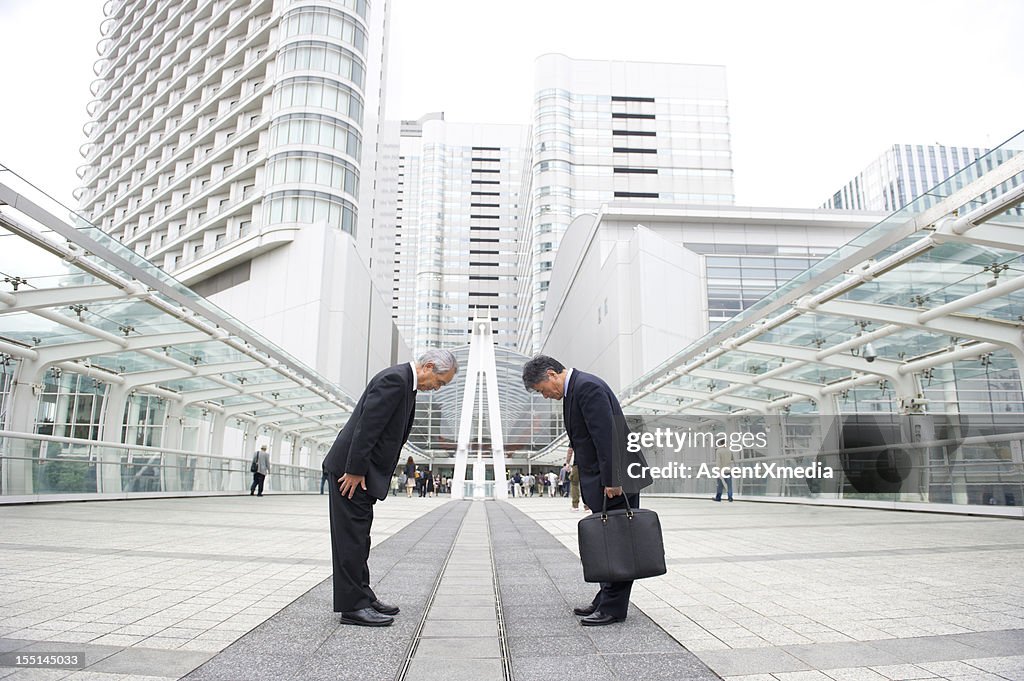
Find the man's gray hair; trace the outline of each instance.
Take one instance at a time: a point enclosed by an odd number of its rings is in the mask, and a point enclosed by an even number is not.
[[[456,357],[451,351],[443,349],[431,349],[424,352],[417,361],[417,366],[422,366],[428,363],[433,363],[434,367],[432,371],[436,374],[445,374],[453,370],[458,371],[458,363]]]

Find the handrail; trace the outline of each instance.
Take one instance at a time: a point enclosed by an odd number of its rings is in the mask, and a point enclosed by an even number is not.
[[[78,445],[104,447],[135,452],[142,451],[160,454],[177,454],[191,456],[203,456],[235,461],[243,461],[248,462],[248,457],[235,457],[218,454],[142,445],[134,445],[96,440],[53,436],[4,430],[0,430],[0,439],[22,439]],[[319,472],[320,467],[304,467],[291,464],[279,464]]]

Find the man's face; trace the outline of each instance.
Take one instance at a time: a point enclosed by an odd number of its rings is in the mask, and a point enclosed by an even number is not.
[[[533,385],[533,390],[539,393],[545,398],[550,399],[561,400],[564,396],[564,381],[561,375],[555,372],[551,369],[548,369],[546,378]]]
[[[434,372],[434,365],[431,361],[419,368],[417,376],[417,391],[434,391],[439,389],[450,383],[453,379],[456,373],[455,369],[450,370],[448,373],[440,374]]]

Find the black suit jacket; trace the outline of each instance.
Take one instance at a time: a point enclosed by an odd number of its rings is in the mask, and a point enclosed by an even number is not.
[[[385,499],[390,489],[391,479],[398,463],[402,448],[408,438],[415,415],[416,395],[413,389],[416,380],[409,362],[384,369],[371,379],[359,400],[350,418],[339,434],[323,462],[323,467],[335,480],[345,473],[366,476],[367,494],[381,500]]]
[[[627,446],[627,436],[630,431],[616,396],[607,384],[597,376],[573,369],[570,375],[565,398],[563,400],[563,416],[570,445],[574,451],[574,461],[579,468],[581,491],[584,501],[591,510],[598,511],[602,508],[603,488],[621,486],[626,493],[635,493],[654,482],[649,477],[635,478],[629,476],[629,464],[637,463],[644,467],[648,465],[641,451],[629,452]]]

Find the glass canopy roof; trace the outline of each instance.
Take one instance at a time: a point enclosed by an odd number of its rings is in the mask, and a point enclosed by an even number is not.
[[[522,368],[529,357],[505,348],[494,347],[503,441],[505,453],[513,457],[538,451],[549,445],[563,433],[560,403],[544,399],[539,394],[526,391],[522,382]],[[452,349],[462,369],[451,383],[441,390],[420,395],[417,401],[417,412],[409,441],[411,448],[435,458],[455,456],[460,416],[463,402],[470,345],[463,346]],[[490,443],[490,429],[486,417],[482,427],[483,441]],[[484,397],[484,410],[488,403]],[[476,442],[475,424],[473,439]]]
[[[831,396],[858,390],[862,398],[885,400],[894,394],[901,409],[909,411],[924,409],[922,377],[930,384],[943,368],[972,361],[987,370],[1008,365],[1019,369],[1024,357],[1024,210],[1024,136],[1023,132],[893,214],[625,388],[620,396],[627,413],[654,414],[697,412],[765,413],[799,407],[800,411],[834,411]]]
[[[42,369],[55,366],[72,372],[81,371],[105,381],[252,422],[325,443],[330,442],[347,419],[354,402],[348,394],[264,338],[5,168],[0,167],[0,344],[0,353],[5,361],[34,362]]]

